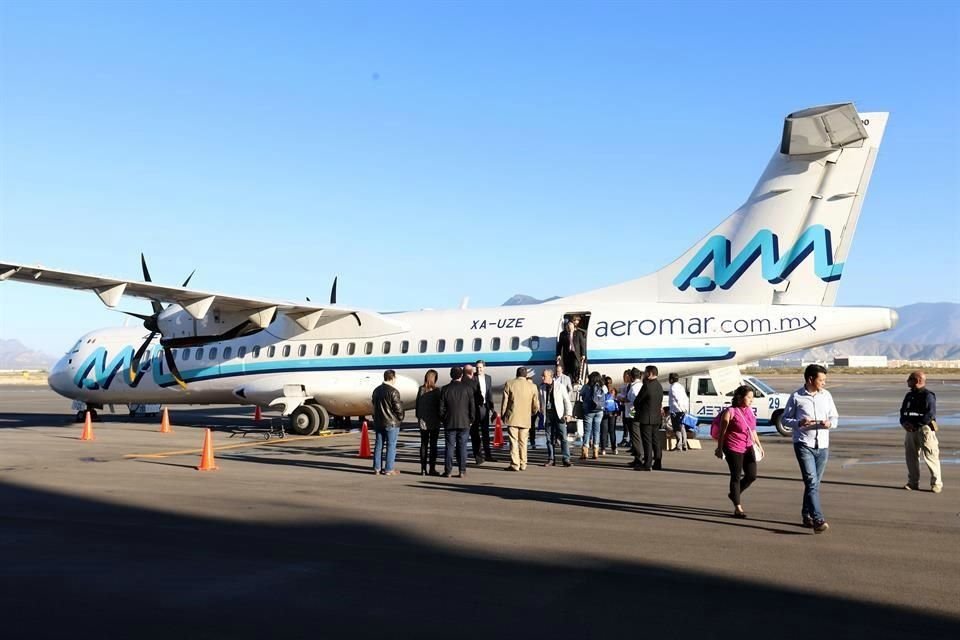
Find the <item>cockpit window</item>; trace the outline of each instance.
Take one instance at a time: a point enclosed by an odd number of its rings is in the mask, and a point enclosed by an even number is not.
[[[73,346],[73,347],[66,352],[69,354],[76,353],[78,352],[83,341],[82,340],[78,340]]]

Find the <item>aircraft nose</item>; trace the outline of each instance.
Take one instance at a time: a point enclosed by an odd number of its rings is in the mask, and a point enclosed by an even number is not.
[[[67,358],[63,357],[57,362],[51,370],[48,376],[48,385],[55,391],[65,396],[69,387],[70,379],[70,373],[67,364]]]

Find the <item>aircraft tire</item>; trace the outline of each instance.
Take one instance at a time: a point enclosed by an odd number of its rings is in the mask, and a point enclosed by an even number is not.
[[[312,435],[318,428],[320,421],[320,416],[315,406],[310,405],[301,405],[290,414],[290,431],[295,434],[303,436]]]
[[[778,410],[773,413],[771,419],[771,423],[776,429],[781,436],[792,436],[792,429],[783,424],[782,421],[783,410]]]
[[[327,410],[321,405],[310,405],[317,413],[319,418],[318,425],[318,431],[324,431],[330,428],[331,419]]]

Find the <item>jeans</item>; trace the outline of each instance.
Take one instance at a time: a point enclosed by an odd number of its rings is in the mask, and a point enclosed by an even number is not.
[[[743,453],[736,453],[724,448],[723,452],[730,471],[730,489],[729,496],[735,507],[741,504],[741,494],[757,479],[757,465],[754,448],[750,447]]]
[[[466,456],[467,444],[469,436],[469,429],[445,429],[445,473],[449,474],[452,470],[455,449],[457,455],[459,471],[462,476],[465,472],[466,468]]]
[[[804,490],[802,508],[802,517],[812,518],[816,523],[825,520],[822,512],[819,494],[819,488],[829,455],[829,448],[823,448],[813,449],[801,443],[794,443],[794,449],[800,468],[804,485]]]
[[[584,432],[582,442],[584,448],[589,447],[592,440],[592,446],[600,447],[600,427],[603,416],[603,411],[595,411],[585,414],[584,420]]]
[[[601,425],[601,449],[607,449],[616,450],[618,446],[616,434],[617,413],[605,413]]]
[[[393,471],[394,467],[399,430],[399,426],[395,427],[387,427],[383,429],[375,429],[374,461],[373,466],[374,470],[386,472]],[[382,466],[384,445],[386,448],[386,465]]]
[[[562,458],[564,462],[569,462],[570,458],[569,444],[567,438],[567,430],[566,423],[557,418],[551,416],[546,419],[545,425],[547,444],[548,461],[555,462],[555,448],[554,441],[559,439]]]

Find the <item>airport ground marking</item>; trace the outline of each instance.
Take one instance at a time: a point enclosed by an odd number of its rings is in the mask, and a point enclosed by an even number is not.
[[[215,448],[217,452],[227,450],[261,446],[269,446],[286,443],[309,441],[332,437],[350,435],[351,432],[322,432],[313,436],[298,436],[279,438],[275,440],[238,443],[234,444],[218,445]],[[181,455],[201,454],[202,448],[151,453],[143,453],[125,454],[124,459],[159,459]]]

